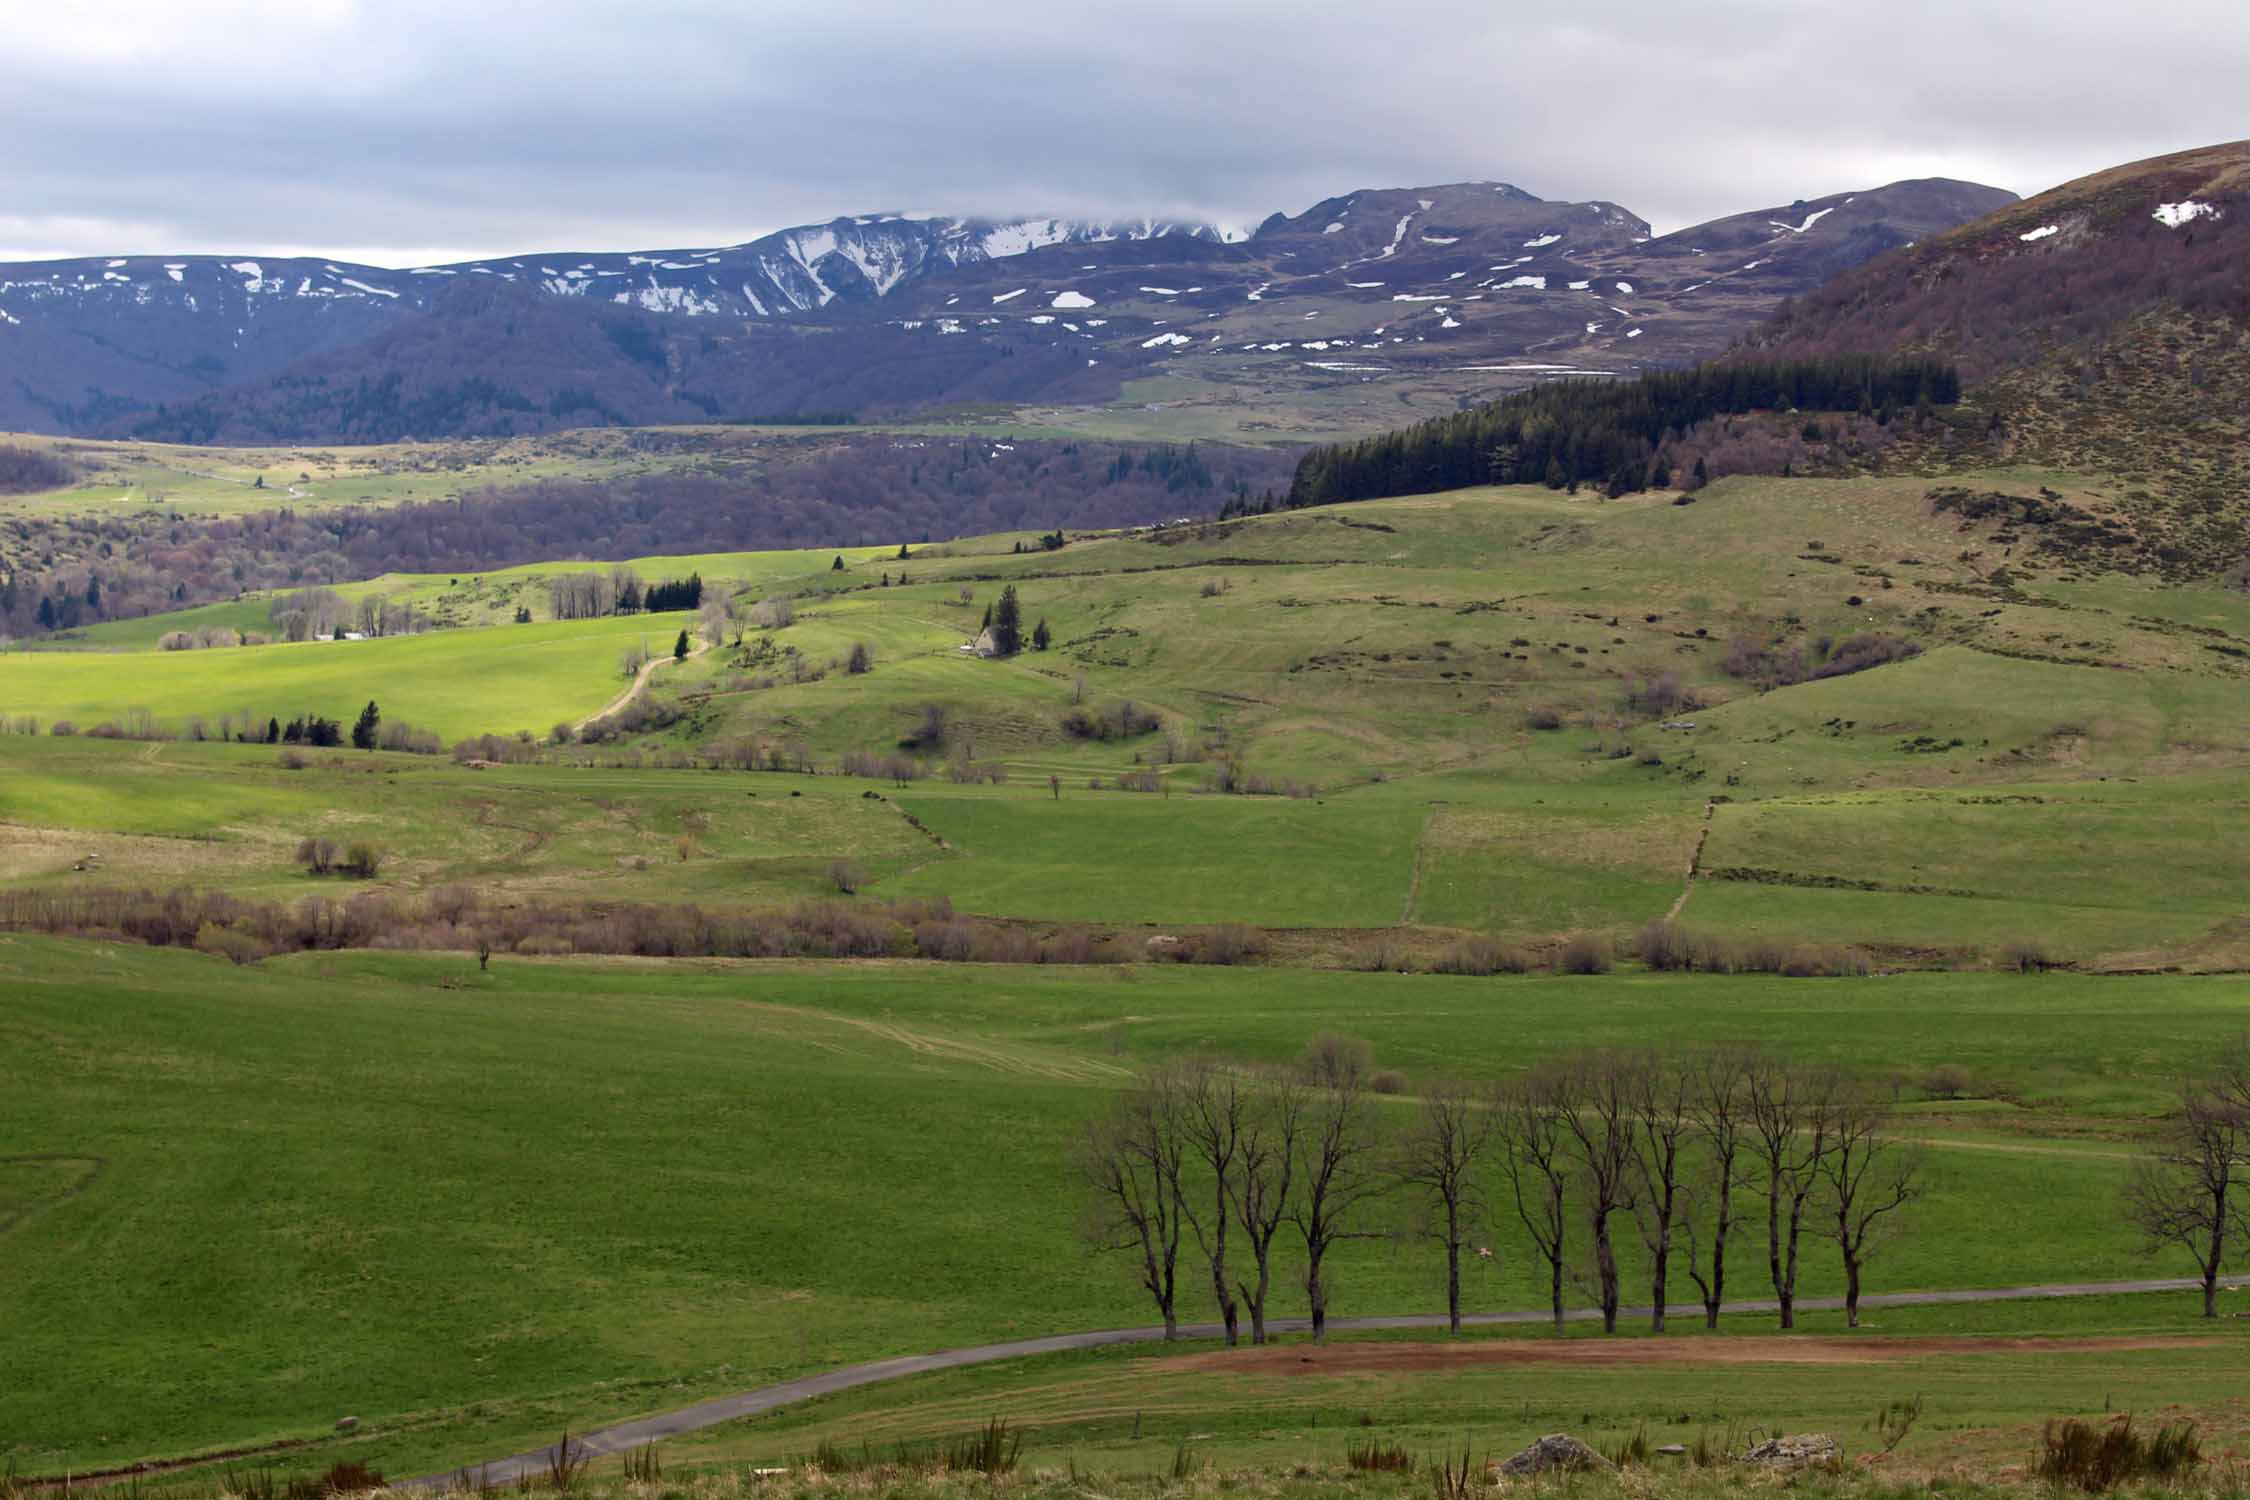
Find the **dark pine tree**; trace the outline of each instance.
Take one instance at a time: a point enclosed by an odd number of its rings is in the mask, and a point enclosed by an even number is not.
[[[1047,621],[1042,617],[1037,623],[1032,634],[1032,642],[1035,649],[1042,652],[1049,649],[1052,637]]]
[[[688,656],[690,648],[688,632],[683,628],[678,635],[675,643],[673,654],[675,660],[683,660]]]
[[[372,750],[376,746],[381,717],[377,703],[371,699],[356,721],[351,733],[352,745],[361,750]]]
[[[991,622],[996,655],[1007,657],[1020,653],[1023,642],[1023,634],[1020,621],[1020,607],[1014,586],[1010,584],[1004,588]]]

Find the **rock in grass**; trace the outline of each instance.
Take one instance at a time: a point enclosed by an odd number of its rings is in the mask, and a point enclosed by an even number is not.
[[[1840,1458],[1840,1446],[1834,1438],[1826,1434],[1807,1433],[1766,1439],[1741,1455],[1744,1462],[1786,1469],[1802,1468],[1810,1465],[1836,1463]]]
[[[1554,1472],[1613,1471],[1616,1465],[1577,1438],[1564,1434],[1551,1434],[1542,1437],[1500,1464],[1498,1471],[1502,1476],[1515,1477],[1532,1476]]]
[[[359,1425],[359,1419],[355,1416],[347,1416],[338,1420],[335,1424],[335,1431],[339,1433],[348,1433],[354,1431]]]

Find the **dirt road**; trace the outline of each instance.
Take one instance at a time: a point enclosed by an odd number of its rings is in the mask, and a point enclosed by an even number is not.
[[[571,1440],[593,1456],[615,1453],[819,1396],[896,1379],[996,1361],[1127,1344],[1162,1342],[1160,1326],[1061,1334],[873,1361],[712,1399],[695,1405],[599,1428]],[[2201,1284],[2191,1279],[2154,1279],[1872,1295],[1861,1298],[1862,1310],[2196,1290]],[[524,1474],[544,1474],[552,1447],[409,1482],[421,1486],[441,1485],[463,1473],[483,1485],[508,1484]],[[1333,1331],[1417,1329],[1444,1330],[1443,1314],[1330,1319]],[[1469,1315],[1463,1322],[1477,1326],[1535,1326],[1549,1321],[1546,1312],[1531,1311]],[[1730,1315],[1772,1313],[1777,1309],[1771,1300],[1730,1304]],[[1217,1324],[1183,1325],[1182,1339],[1212,1339],[1221,1333]],[[1799,1311],[1838,1310],[1840,1298],[1799,1298]],[[1283,1319],[1268,1325],[1276,1332],[1294,1334],[1307,1331],[1304,1319]],[[1623,1310],[1623,1320],[1646,1320],[1647,1308]],[[1673,1343],[1634,1344],[1633,1349],[1671,1351]],[[1599,1316],[1589,1308],[1566,1315],[1580,1322]],[[1701,1312],[1690,1303],[1675,1310],[1684,1318]],[[1685,1356],[1667,1351],[1659,1356],[1667,1361]],[[1293,1358],[1307,1351],[1302,1344],[1289,1352]],[[1232,1357],[1252,1357],[1246,1349]]]

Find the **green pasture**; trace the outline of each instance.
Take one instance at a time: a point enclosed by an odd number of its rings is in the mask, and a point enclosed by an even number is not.
[[[635,645],[667,653],[680,629],[694,627],[693,615],[678,613],[530,624],[342,642],[279,643],[256,647],[186,651],[137,650],[99,654],[47,652],[0,654],[0,713],[36,716],[44,732],[57,721],[72,721],[81,732],[105,721],[123,723],[131,710],[146,709],[161,725],[178,732],[193,715],[215,726],[222,715],[250,713],[262,719],[314,712],[350,724],[367,701],[376,701],[386,717],[433,730],[446,740],[481,732],[545,734],[557,720],[574,721],[596,711],[626,688],[620,656]]]
[[[0,1388],[0,1426],[20,1467],[41,1472],[324,1431],[341,1414],[363,1418],[368,1461],[404,1473],[523,1445],[545,1430],[899,1350],[1148,1320],[1124,1268],[1076,1245],[1068,1160],[1073,1131],[1139,1063],[1192,1052],[1246,1061],[1292,1057],[1319,1031],[1359,1034],[1409,1085],[1386,1115],[1404,1120],[1418,1082],[1451,1072],[1493,1078],[1570,1047],[1754,1040],[1890,1078],[1953,1062],[2008,1090],[2004,1109],[1912,1104],[1908,1129],[1935,1142],[1911,1234],[1884,1248],[1870,1290],[2178,1273],[2140,1256],[2113,1209],[2124,1160],[2088,1131],[2131,1139],[2193,1053],[2250,1025],[2250,1000],[2231,980],[1927,975],[1864,981],[1723,980],[1683,976],[1491,980],[1140,966],[1125,971],[925,965],[570,962],[360,953],[307,955],[240,969],[196,954],[15,936],[0,940],[0,1134],[14,1154],[96,1157],[106,1168],[84,1193],[33,1203],[1,1242],[0,1309],[16,1377]],[[1338,1314],[1438,1306],[1437,1258],[1411,1239],[1350,1245],[1334,1267]],[[1533,1268],[1504,1220],[1489,1231],[1505,1254],[1470,1296],[1477,1308],[1538,1306]],[[1832,1257],[1812,1248],[1804,1291],[1834,1289]],[[2194,1327],[2186,1298],[2131,1313]]]
[[[1713,1335],[1696,1328],[1657,1340],[1636,1329],[1623,1349],[1580,1327],[1560,1347],[1544,1330],[1475,1330],[1456,1342],[1413,1333],[1352,1337],[1317,1348],[1295,1339],[1272,1351],[1126,1348],[1003,1362],[851,1391],[720,1427],[670,1445],[674,1460],[798,1463],[823,1445],[885,1458],[901,1447],[952,1439],[1001,1413],[1024,1433],[1023,1464],[1036,1469],[1071,1465],[1104,1481],[1166,1471],[1183,1447],[1197,1463],[1221,1470],[1345,1468],[1349,1449],[1370,1444],[1405,1448],[1419,1466],[1468,1447],[1474,1460],[1502,1459],[1546,1433],[1568,1432],[1610,1453],[1642,1432],[1649,1444],[1749,1442],[1748,1433],[1819,1431],[1837,1436],[1852,1460],[1884,1446],[1871,1418],[1885,1405],[1920,1396],[1924,1413],[1887,1462],[1890,1469],[2021,1462],[2039,1423],[2061,1415],[2098,1419],[2127,1406],[2146,1420],[2193,1411],[2214,1447],[2239,1434],[2239,1418],[2223,1401],[2231,1373],[2246,1355],[2245,1335],[2231,1329],[2186,1336],[2162,1298],[2112,1298],[2026,1309],[2015,1304],[1883,1310],[1872,1333],[1848,1335],[1839,1314],[1806,1314],[1792,1343],[1774,1341],[1760,1320],[1740,1319]],[[1371,1493],[1391,1476],[1354,1473],[1352,1493]],[[1659,1459],[1649,1480],[1685,1466]]]

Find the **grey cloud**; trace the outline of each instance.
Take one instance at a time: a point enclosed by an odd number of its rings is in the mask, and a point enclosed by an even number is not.
[[[406,262],[439,247],[477,253],[729,243],[786,224],[882,208],[960,212],[1192,213],[1247,223],[1355,187],[1501,177],[1547,197],[1612,199],[1664,227],[1910,175],[1958,175],[2030,192],[2104,165],[2233,136],[2239,60],[2250,53],[2250,13],[2195,0],[2129,15],[2113,5],[1743,0],[1340,4],[1157,0],[1128,7],[963,0],[945,6],[859,3],[457,4],[213,0],[183,6],[111,4],[101,34],[69,15],[34,21],[0,62],[0,137],[19,145],[0,164],[0,253],[312,249]]]

